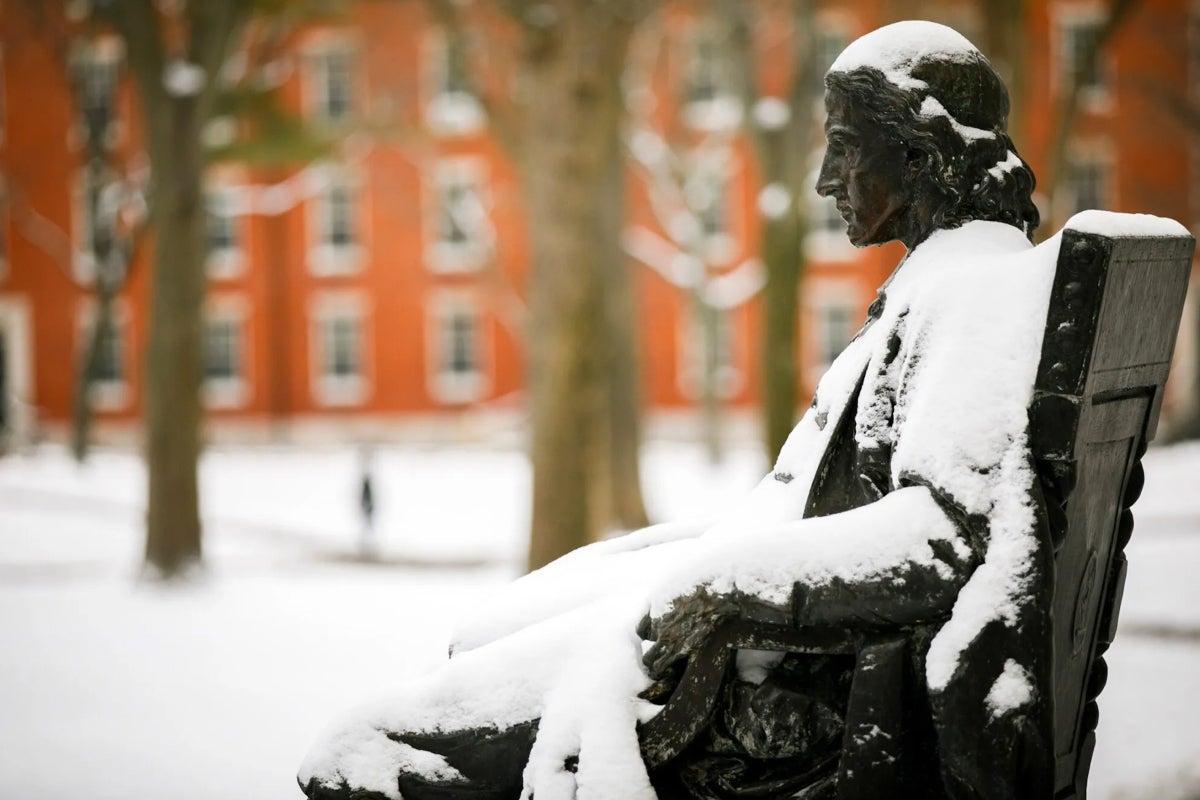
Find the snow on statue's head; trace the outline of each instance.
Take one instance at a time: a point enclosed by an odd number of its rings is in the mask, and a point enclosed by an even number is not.
[[[937,229],[957,227],[970,220],[987,220],[1012,224],[1030,237],[1040,218],[1031,198],[1035,182],[1029,166],[1020,158],[1007,132],[1009,98],[1002,80],[980,51],[953,29],[932,22],[912,21],[887,25],[856,40],[837,58],[825,76],[828,148],[817,186],[819,194],[835,197],[847,222],[850,239],[860,246],[898,239],[911,248]]]

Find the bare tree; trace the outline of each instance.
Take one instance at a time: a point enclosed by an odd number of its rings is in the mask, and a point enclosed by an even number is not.
[[[729,33],[730,64],[738,79],[743,106],[745,128],[752,141],[765,186],[759,200],[763,216],[763,237],[760,250],[766,274],[762,344],[764,416],[764,442],[768,460],[773,461],[794,425],[800,376],[798,312],[806,263],[804,239],[809,227],[808,204],[803,200],[813,192],[809,181],[814,129],[814,108],[820,94],[815,88],[817,20],[813,0],[789,0],[785,2],[742,3],[737,0],[718,0],[715,6]],[[765,55],[789,65],[785,91],[777,95],[762,91],[759,80],[759,59]],[[774,41],[761,34],[772,29],[787,33]]]
[[[139,93],[151,172],[150,217],[155,239],[150,328],[146,367],[146,459],[148,479],[146,563],[170,578],[201,559],[201,528],[198,503],[197,466],[200,452],[202,317],[205,282],[205,214],[203,180],[207,160],[201,132],[211,117],[220,69],[253,5],[235,0],[209,0],[167,4],[144,0],[97,0],[92,9],[121,37]]]
[[[113,315],[116,298],[127,283],[137,242],[144,227],[145,198],[138,163],[113,147],[112,134],[119,122],[114,117],[118,96],[119,65],[116,58],[100,58],[104,33],[94,25],[77,25],[29,0],[23,10],[34,26],[38,47],[52,47],[72,100],[74,122],[82,147],[85,179],[80,199],[88,233],[81,248],[65,230],[30,205],[23,187],[11,179],[14,217],[19,234],[46,254],[69,281],[94,298],[82,337],[85,344],[79,355],[72,401],[71,451],[77,460],[85,460],[90,444],[93,413],[93,389],[116,332]]]
[[[619,248],[623,209],[621,130],[624,113],[620,82],[633,29],[654,4],[629,0],[559,0],[552,2],[505,0],[499,4],[521,29],[522,41],[518,62],[524,139],[519,158],[526,195],[534,262],[530,291],[529,380],[532,424],[533,505],[529,565],[532,569],[603,535],[619,516],[641,516],[640,492],[624,473],[628,464],[636,470],[636,406],[631,342],[613,333],[618,328],[633,329],[628,276],[619,273],[627,267]],[[622,486],[624,499],[636,502],[612,502]]]
[[[635,318],[629,267],[619,242],[624,213],[621,77],[632,31],[655,3],[590,0],[495,0],[494,5],[516,24],[520,39],[515,56],[517,96],[514,102],[502,97],[470,61],[462,7],[448,0],[429,0],[435,17],[450,39],[450,58],[460,60],[454,70],[471,78],[471,93],[483,106],[493,131],[519,165],[533,249],[533,269],[528,294],[529,407],[532,431],[533,503],[529,565],[532,569],[610,532],[643,526],[647,522],[639,479],[640,408],[634,336]]]
[[[683,292],[690,309],[694,333],[687,342],[685,371],[700,397],[703,439],[710,463],[721,460],[721,403],[727,381],[728,365],[722,363],[724,316],[757,294],[765,281],[761,260],[751,255],[727,270],[722,217],[726,215],[723,185],[735,171],[740,114],[736,98],[721,95],[718,87],[707,86],[698,92],[704,96],[689,110],[699,124],[694,130],[658,112],[660,103],[651,89],[654,74],[662,63],[665,37],[661,25],[646,25],[640,30],[628,75],[627,105],[630,117],[628,147],[636,173],[644,185],[653,216],[652,225],[631,224],[624,233],[626,251]]]

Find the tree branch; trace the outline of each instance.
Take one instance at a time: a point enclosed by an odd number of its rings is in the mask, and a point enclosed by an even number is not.
[[[111,24],[117,31],[124,42],[128,60],[145,97],[144,108],[152,107],[151,96],[165,91],[162,82],[164,58],[158,27],[158,13],[152,0],[100,0],[93,4],[94,13]]]
[[[523,121],[512,103],[499,103],[492,94],[485,81],[479,78],[483,71],[465,55],[469,49],[466,45],[466,31],[460,9],[461,3],[456,0],[426,0],[426,4],[446,39],[447,55],[448,59],[461,61],[457,67],[468,83],[472,95],[481,106],[485,115],[505,150],[515,160],[522,158],[523,140],[522,133]]]
[[[203,107],[209,106],[219,84],[220,71],[226,60],[237,30],[248,16],[252,4],[241,0],[188,0],[187,10],[190,32],[188,51],[188,58],[203,70],[205,81],[201,96]]]

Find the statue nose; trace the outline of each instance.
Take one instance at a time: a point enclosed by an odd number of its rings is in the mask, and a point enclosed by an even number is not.
[[[835,174],[833,170],[828,169],[823,166],[818,178],[816,185],[816,192],[823,197],[833,194],[837,189],[841,188],[844,184],[840,177]]]
[[[820,196],[829,196],[844,185],[838,163],[827,153],[823,159],[818,174],[815,189]]]

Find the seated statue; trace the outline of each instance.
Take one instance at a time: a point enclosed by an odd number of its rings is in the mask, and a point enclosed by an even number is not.
[[[842,658],[740,651],[706,730],[680,758],[648,770],[639,751],[638,726],[655,717],[688,658],[728,619],[750,619],[803,629],[900,630],[910,636],[922,690],[916,705],[928,729],[930,780],[921,797],[1038,798],[1052,795],[1049,607],[1053,558],[1030,454],[1027,418],[1057,253],[1057,237],[1035,248],[1034,177],[1006,133],[1009,99],[1000,77],[977,49],[951,29],[931,23],[898,23],[851,43],[826,74],[827,150],[815,189],[835,200],[855,246],[901,241],[909,251],[872,303],[864,326],[830,368],[771,471],[744,501],[714,526],[661,525],[583,548],[517,581],[457,629],[446,664],[389,699],[365,707],[333,725],[306,758],[298,778],[309,798],[699,798],[831,796],[844,719],[849,665]]]

